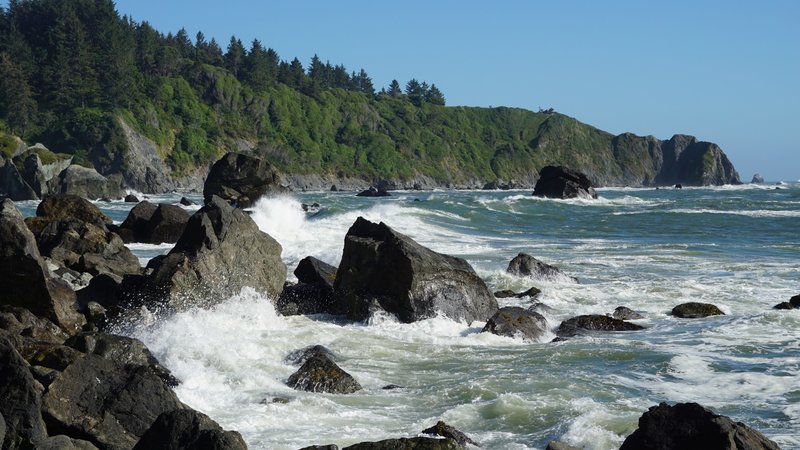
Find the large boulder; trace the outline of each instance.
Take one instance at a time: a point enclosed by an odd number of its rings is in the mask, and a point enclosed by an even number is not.
[[[663,450],[701,449],[708,450],[779,450],[778,445],[755,430],[740,422],[736,422],[725,416],[718,415],[696,403],[679,403],[671,406],[665,402],[652,407],[640,417],[637,430],[625,439],[619,450],[636,450],[640,449]]]
[[[582,315],[563,321],[559,326],[556,332],[559,337],[570,337],[584,332],[601,331],[605,332],[624,331],[631,331],[644,330],[643,326],[606,316],[602,315]]]
[[[363,197],[385,197],[392,195],[384,188],[380,188],[372,186],[356,194],[356,196]]]
[[[533,191],[533,196],[561,199],[580,198],[597,199],[597,194],[592,186],[591,182],[585,174],[560,166],[546,166],[540,172],[540,177],[537,181]]]
[[[422,433],[452,439],[462,446],[470,445],[479,446],[478,443],[469,438],[466,434],[449,425],[442,421],[438,421],[435,425],[429,428],[422,430]]]
[[[353,320],[362,320],[368,317],[372,308],[380,308],[396,316],[403,322],[412,322],[441,314],[450,319],[467,322],[488,320],[498,309],[497,302],[483,281],[464,259],[435,252],[419,244],[412,239],[392,229],[384,223],[376,224],[359,217],[346,234],[343,254],[334,285],[339,309]]]
[[[784,310],[795,309],[800,309],[800,295],[792,296],[788,302],[782,302],[774,306],[774,309]]]
[[[43,256],[47,256],[58,265],[80,272],[85,272],[95,275],[103,273],[119,275],[140,273],[141,269],[138,258],[127,248],[119,236],[103,227],[73,219],[50,221],[36,236],[39,248]]]
[[[335,313],[335,304],[333,284],[335,279],[337,268],[315,258],[309,255],[300,261],[294,273],[298,280],[298,284],[286,284],[281,294],[276,305],[279,312],[284,315],[328,313]]]
[[[42,398],[42,411],[50,432],[82,437],[100,448],[114,450],[131,449],[161,413],[185,408],[178,398],[153,367],[146,365],[126,365],[96,354],[89,354],[71,364],[58,374]]]
[[[522,277],[547,278],[566,277],[574,281],[578,281],[573,277],[568,277],[558,268],[552,265],[547,264],[526,253],[520,253],[510,261],[506,271],[511,274]]]
[[[0,157],[0,192],[0,198],[7,197],[14,201],[35,200],[39,198],[34,190],[24,179],[11,159],[7,159]]]
[[[342,448],[342,450],[462,450],[464,447],[454,440],[449,438],[442,439],[427,437],[415,437],[411,438],[388,439],[374,442],[363,442]]]
[[[515,306],[511,306],[502,308],[489,319],[482,332],[490,332],[497,335],[509,337],[521,337],[526,340],[536,342],[547,330],[547,320],[539,313]]]
[[[332,288],[336,277],[337,267],[328,264],[312,256],[308,256],[300,261],[293,273],[297,277],[299,282],[310,284],[325,284]]]
[[[249,287],[268,295],[272,299],[277,299],[286,279],[286,267],[281,258],[282,249],[279,243],[267,234],[261,231],[252,219],[240,209],[234,209],[219,197],[214,196],[209,203],[195,213],[189,220],[182,235],[169,254],[152,262],[153,271],[149,280],[155,292],[173,308],[184,309],[192,306],[217,304],[241,292],[242,288]]]
[[[217,196],[228,202],[233,203],[242,208],[248,207],[255,203],[260,197],[268,193],[285,191],[280,175],[277,171],[267,160],[236,153],[228,153],[213,165],[204,184],[203,193],[206,203],[210,202],[213,196]]]
[[[36,192],[41,197],[50,193],[51,181],[64,170],[69,167],[73,158],[72,157],[56,156],[51,152],[42,146],[40,147],[32,147],[26,155],[19,156],[23,158],[23,170],[22,174],[25,180]],[[40,153],[49,157],[46,163],[41,160]]]
[[[724,313],[716,306],[712,304],[696,302],[688,302],[675,306],[672,310],[673,315],[680,318],[701,318],[716,315],[724,315]]]
[[[30,448],[47,436],[47,430],[40,411],[41,403],[42,387],[33,377],[25,361],[2,331],[0,333],[0,400],[0,416],[4,422],[5,440],[0,440],[0,446],[4,449],[23,449]]]
[[[88,168],[77,165],[70,165],[59,174],[58,177],[51,181],[51,191],[64,194],[71,194],[90,199],[109,198],[120,198],[125,193],[122,184],[122,178],[118,176],[105,177],[92,168]]]
[[[29,309],[34,314],[49,319],[69,333],[75,333],[85,322],[85,318],[75,310],[76,297],[74,291],[62,281],[51,277],[41,257],[33,235],[24,222],[22,216],[11,200],[6,199],[0,202],[0,287],[0,305],[16,306]]]
[[[75,439],[65,435],[57,435],[46,438],[38,443],[34,449],[35,450],[98,450],[96,446],[91,443],[91,442],[79,439]]]
[[[102,227],[112,224],[114,222],[102,213],[99,208],[90,202],[78,196],[69,194],[55,194],[45,196],[37,207],[36,214],[37,218],[42,218],[48,221],[65,220],[70,218]]]
[[[754,174],[751,180],[751,183],[754,184],[762,184],[765,182],[764,177],[757,173],[755,174]]]
[[[214,421],[204,414],[190,409],[183,409],[166,412],[161,414],[143,435],[134,447],[134,450],[246,450],[247,446],[239,433],[234,431],[225,431]]]
[[[343,370],[324,353],[315,353],[308,357],[301,367],[289,377],[287,384],[294,389],[303,391],[342,394],[347,394],[355,392],[362,389],[359,383],[349,374]]]
[[[161,204],[157,205],[144,201],[132,208],[128,216],[116,231],[125,243],[137,242],[157,244],[164,243],[175,243],[181,236],[190,216],[184,209],[178,206],[169,204]]]

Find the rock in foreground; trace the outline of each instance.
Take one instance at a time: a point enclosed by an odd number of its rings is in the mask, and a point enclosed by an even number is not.
[[[672,310],[673,315],[680,318],[701,318],[716,315],[724,315],[724,313],[716,306],[712,304],[695,302],[689,302],[675,306]]]
[[[155,205],[144,200],[133,208],[127,218],[118,228],[117,232],[125,243],[137,242],[154,244],[167,243],[175,243],[181,237],[189,218],[189,214],[183,209],[177,206],[169,204],[161,204]]]
[[[345,447],[341,450],[462,450],[463,446],[459,445],[454,439],[443,439],[424,437],[415,437],[413,438],[408,438],[390,439],[373,442],[364,442]]]
[[[619,450],[637,450],[641,449],[664,450],[702,449],[707,450],[778,450],[779,446],[755,430],[740,422],[735,422],[727,417],[718,415],[696,403],[680,403],[670,406],[666,402],[652,407],[640,417],[638,429],[625,440]]]
[[[498,310],[497,302],[483,281],[464,259],[438,253],[422,246],[410,238],[395,231],[383,223],[376,224],[359,217],[346,235],[342,260],[336,276],[335,291],[339,310],[355,320],[365,320],[370,314],[371,309],[378,308],[395,315],[403,322],[412,322],[441,314],[451,319],[470,323],[476,320],[485,321]]]
[[[482,332],[490,332],[497,335],[509,337],[515,337],[519,336],[526,340],[536,342],[547,330],[547,323],[545,318],[541,314],[519,307],[513,306],[502,308],[489,319]]]
[[[560,166],[546,166],[540,172],[540,177],[535,186],[533,196],[561,199],[582,198],[595,199],[598,197],[589,179],[585,174]]]
[[[142,436],[134,448],[136,450],[246,450],[247,446],[239,433],[234,431],[225,431],[214,421],[206,415],[193,410],[178,410],[162,413]]]
[[[467,435],[442,421],[438,421],[435,425],[422,431],[423,434],[426,434],[438,436],[455,440],[459,445],[464,446],[468,444],[478,446],[478,444],[467,436]]]
[[[217,196],[228,202],[242,208],[252,206],[259,198],[268,193],[275,192],[281,192],[285,190],[281,185],[281,176],[277,171],[267,160],[236,153],[228,153],[213,165],[205,182],[203,192],[205,202],[209,203],[213,196]]]
[[[599,331],[607,332],[624,331],[636,331],[644,329],[643,326],[602,315],[581,315],[562,322],[557,329],[557,335],[560,337],[570,337],[584,332]]]

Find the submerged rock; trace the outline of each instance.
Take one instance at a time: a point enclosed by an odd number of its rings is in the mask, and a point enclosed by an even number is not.
[[[520,253],[511,260],[506,270],[510,274],[522,277],[551,278],[562,276],[569,278],[577,282],[576,278],[566,276],[559,268],[545,263],[526,253]]]
[[[343,370],[324,354],[319,353],[315,353],[308,358],[298,371],[291,375],[286,384],[294,389],[313,392],[319,392],[339,394],[347,394],[355,392],[362,389],[359,383],[349,374]]]
[[[574,336],[583,332],[600,331],[606,332],[625,331],[633,331],[644,330],[643,326],[602,315],[581,315],[564,321],[560,324],[556,332],[559,337],[569,337]]]
[[[469,264],[463,259],[438,253],[422,246],[410,238],[395,231],[384,223],[376,224],[359,217],[346,234],[342,260],[336,276],[335,291],[339,310],[355,321],[368,318],[371,309],[378,308],[393,314],[402,321],[408,323],[442,314],[451,319],[470,323],[476,320],[485,321],[498,310],[497,301]]]
[[[591,182],[585,174],[560,166],[545,166],[540,172],[540,177],[535,186],[533,196],[562,199],[581,198],[586,198],[595,199],[598,197],[593,187]]]
[[[358,193],[356,196],[361,197],[385,197],[391,195],[385,188],[372,186]]]
[[[712,304],[695,302],[689,302],[675,306],[672,310],[672,315],[681,318],[701,318],[716,315],[724,315],[724,313],[716,306]]]
[[[502,308],[489,319],[482,332],[490,332],[497,335],[509,337],[515,337],[520,336],[529,341],[537,341],[547,330],[547,323],[545,318],[539,313],[514,306]]]
[[[679,403],[671,406],[665,402],[652,407],[640,417],[637,430],[625,439],[619,450],[636,450],[641,449],[664,450],[703,449],[738,450],[778,450],[779,446],[755,430],[740,422],[736,422],[725,416],[718,415],[696,403]]]
[[[218,424],[206,415],[193,410],[179,410],[161,413],[133,448],[137,450],[246,450],[247,446],[239,433],[234,431],[226,431]]]
[[[469,445],[480,446],[476,442],[469,438],[467,435],[442,421],[438,421],[435,425],[421,432],[424,434],[439,436],[455,440],[459,445],[464,446]]]
[[[206,204],[211,202],[213,196],[217,196],[229,203],[234,204],[238,207],[243,208],[252,206],[259,198],[268,193],[281,192],[286,190],[281,184],[281,177],[277,170],[266,160],[237,153],[227,153],[212,166],[204,185],[203,193]]]

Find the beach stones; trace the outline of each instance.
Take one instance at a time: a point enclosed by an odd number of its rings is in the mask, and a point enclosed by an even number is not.
[[[373,310],[383,310],[396,316],[400,321],[408,323],[441,315],[450,319],[470,323],[477,320],[487,321],[498,309],[497,301],[471,266],[463,259],[435,252],[421,245],[383,223],[375,224],[359,216],[346,235],[343,254],[334,285],[338,309],[352,320],[365,320]]]
[[[725,416],[718,415],[696,403],[679,403],[672,406],[665,402],[652,407],[640,417],[637,430],[625,439],[619,450],[635,450],[642,449],[665,450],[703,449],[752,450],[779,450],[778,445],[755,430],[740,422],[736,422]]]
[[[675,306],[672,310],[672,315],[681,318],[700,318],[717,315],[724,315],[724,313],[716,306],[712,304],[695,302],[689,302]]]

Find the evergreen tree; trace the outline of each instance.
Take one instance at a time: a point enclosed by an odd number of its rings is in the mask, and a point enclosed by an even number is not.
[[[0,98],[0,115],[9,126],[12,133],[24,136],[32,122],[37,108],[27,78],[20,67],[14,63],[8,53],[0,53],[0,92],[4,93]]]
[[[433,83],[429,89],[426,93],[425,97],[425,101],[431,104],[435,105],[444,106],[445,104],[445,99],[443,94]]]
[[[375,96],[375,90],[371,78],[367,75],[366,71],[362,68],[357,75],[354,71],[352,78],[355,89],[370,96]]]
[[[262,46],[258,39],[254,39],[251,45],[251,49],[246,56],[244,62],[244,81],[250,85],[256,91],[264,91],[270,84],[269,63],[267,53]]]
[[[413,104],[416,106],[420,106],[424,100],[425,91],[423,90],[422,86],[416,79],[412,78],[412,79],[408,81],[406,85],[405,92],[409,100]]]
[[[234,36],[232,36],[225,55],[224,57],[226,69],[230,71],[236,78],[240,78],[240,73],[246,57],[245,49],[241,41]]]
[[[387,92],[391,97],[398,98],[402,96],[403,94],[402,90],[399,83],[395,78],[391,82]]]

